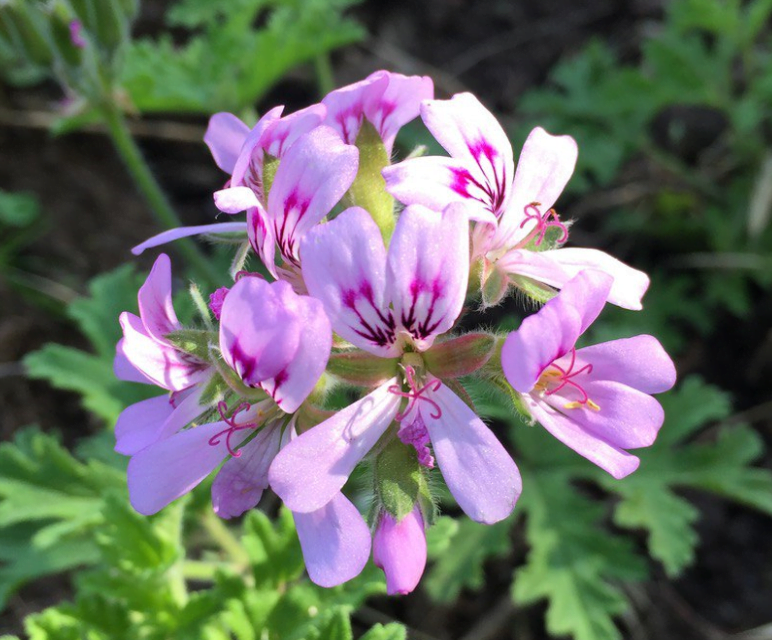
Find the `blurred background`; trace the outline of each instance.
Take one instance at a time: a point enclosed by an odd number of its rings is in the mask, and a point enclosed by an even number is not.
[[[375,597],[353,615],[354,631],[377,622],[400,621],[417,640],[574,637],[581,638],[772,639],[772,482],[769,448],[772,422],[772,0],[503,1],[409,0],[188,0],[104,1],[101,14],[89,0],[58,2],[0,0],[0,437],[9,444],[29,424],[56,435],[69,450],[105,431],[130,396],[108,379],[115,317],[136,294],[137,279],[123,264],[145,273],[156,253],[133,258],[129,248],[162,229],[124,161],[130,133],[184,224],[207,224],[216,218],[211,194],[225,182],[202,141],[209,114],[232,111],[248,123],[277,103],[292,111],[316,101],[332,88],[357,81],[377,69],[432,76],[438,98],[470,90],[501,120],[517,151],[533,125],[576,138],[580,152],[577,172],[556,207],[564,219],[573,219],[571,243],[599,248],[652,275],[643,313],[607,309],[590,342],[643,333],[656,335],[675,358],[682,385],[665,400],[671,432],[652,453],[648,475],[622,488],[579,471],[565,480],[568,506],[525,503],[526,514],[490,534],[445,523],[433,543],[435,563],[417,592],[400,600]],[[73,597],[71,570],[86,560],[19,569],[11,542],[0,553],[1,632],[20,633],[24,616]],[[417,121],[403,130],[398,143],[402,157],[419,143],[440,151]],[[495,312],[503,327],[515,328],[520,311],[512,298]],[[0,497],[8,501],[18,479],[0,477]],[[515,450],[539,448],[528,436],[509,439]],[[87,45],[80,47],[71,20],[78,15]],[[6,517],[13,508],[0,500],[0,542]],[[130,281],[134,289],[115,299],[109,293]],[[552,479],[533,480],[549,492]],[[92,281],[108,271],[112,279]]]

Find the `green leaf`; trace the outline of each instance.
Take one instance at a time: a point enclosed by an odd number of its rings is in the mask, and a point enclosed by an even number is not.
[[[452,551],[448,552],[444,544],[437,545],[435,540],[431,546],[431,557],[435,562],[423,580],[428,593],[438,602],[451,602],[457,598],[463,588],[479,589],[484,583],[483,565],[487,560],[508,554],[511,546],[509,532],[511,521],[507,520],[491,525],[481,525],[463,517],[459,521],[454,535],[450,536],[450,527],[446,526],[443,533],[449,537]]]
[[[407,640],[407,631],[405,627],[397,623],[391,623],[384,625],[378,624],[373,627],[360,638],[360,640]]]
[[[38,200],[34,195],[27,193],[11,193],[0,189],[0,224],[6,225],[12,227],[24,227],[28,226],[40,218],[40,206]]]
[[[296,578],[303,572],[304,566],[302,555],[297,537],[291,512],[286,509],[282,509],[275,524],[262,512],[258,510],[250,511],[244,523],[244,537],[242,542],[249,556],[257,586],[276,587]]]

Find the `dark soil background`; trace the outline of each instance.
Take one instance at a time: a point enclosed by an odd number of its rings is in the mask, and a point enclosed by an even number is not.
[[[368,0],[353,12],[371,33],[367,41],[333,56],[338,85],[356,81],[377,68],[432,75],[439,97],[470,89],[505,119],[516,117],[518,100],[525,90],[545,82],[548,71],[561,57],[579,49],[591,36],[608,40],[624,60],[634,59],[643,34],[662,17],[662,4],[656,0],[572,2],[568,0],[519,1],[429,0],[422,2]],[[0,88],[0,187],[10,191],[29,191],[39,196],[47,223],[19,261],[24,271],[34,276],[41,291],[64,302],[86,291],[87,279],[129,261],[148,268],[153,256],[132,258],[129,248],[156,232],[153,220],[108,140],[98,132],[77,133],[54,139],[32,115],[54,110],[61,95],[54,85],[28,90]],[[697,640],[725,638],[772,621],[772,553],[770,520],[754,512],[701,495],[690,495],[703,513],[698,528],[702,540],[696,564],[675,582],[668,582],[663,573],[630,593],[635,610],[622,621],[625,637]],[[18,362],[25,354],[52,340],[82,346],[83,340],[63,315],[24,297],[0,274],[0,438],[7,441],[19,427],[32,424],[60,432],[69,444],[101,427],[80,408],[76,397],[26,379]],[[364,627],[392,615],[416,630],[414,638],[465,639],[545,638],[542,606],[515,611],[507,592],[513,568],[526,552],[521,543],[510,558],[489,563],[487,587],[480,593],[466,593],[452,609],[432,604],[421,591],[402,599],[377,599],[354,618]],[[772,303],[768,300],[738,325],[737,318],[716,318],[717,331],[711,340],[695,341],[678,365],[681,374],[695,372],[735,394],[736,406],[770,441],[772,406],[760,404],[770,397]],[[206,120],[180,122],[173,116],[143,122],[140,144],[187,224],[210,222],[215,214],[210,195],[224,180],[201,141]],[[18,631],[21,617],[67,596],[68,580],[64,578],[23,588],[0,619],[0,631]],[[309,69],[299,69],[281,83],[259,109],[277,102],[302,107],[315,99],[315,81]],[[136,30],[144,34],[158,31],[167,1],[146,1]],[[588,236],[587,242],[626,258]],[[736,362],[757,363],[739,372]]]

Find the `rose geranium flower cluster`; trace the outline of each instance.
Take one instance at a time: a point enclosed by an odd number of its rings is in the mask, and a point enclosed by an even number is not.
[[[461,509],[475,521],[491,524],[511,514],[522,490],[520,474],[510,454],[476,412],[463,383],[472,375],[505,387],[515,400],[512,408],[618,479],[636,470],[639,460],[627,450],[652,445],[663,420],[662,408],[652,395],[669,389],[676,379],[673,364],[655,337],[641,336],[577,349],[576,343],[607,302],[637,311],[649,282],[646,275],[597,250],[565,247],[570,228],[553,207],[573,171],[577,155],[575,140],[536,128],[528,137],[516,166],[507,136],[490,112],[470,93],[436,101],[431,80],[380,71],[357,83],[329,93],[321,103],[285,116],[280,106],[266,113],[252,129],[225,112],[212,117],[205,139],[218,166],[231,177],[213,198],[220,211],[245,219],[167,231],[135,248],[136,253],[183,236],[206,233],[242,242],[232,269],[233,286],[212,291],[202,327],[182,327],[172,305],[171,261],[162,253],[139,292],[139,316],[123,312],[115,365],[117,377],[160,386],[166,393],[126,408],[116,425],[116,451],[129,456],[128,483],[131,503],[141,514],[154,514],[218,470],[211,487],[213,508],[223,518],[237,517],[258,504],[264,491],[270,487],[293,513],[309,576],[318,584],[331,587],[358,575],[370,556],[385,573],[389,593],[409,593],[418,583],[426,561],[426,531],[437,514],[430,476],[440,475]],[[466,309],[496,305],[514,288],[543,306],[508,335],[458,328]],[[400,127],[419,116],[450,157],[414,157],[392,164],[394,141]],[[343,491],[357,466],[368,466],[369,513],[364,516]],[[330,390],[342,385],[358,391],[347,406],[332,408]]]

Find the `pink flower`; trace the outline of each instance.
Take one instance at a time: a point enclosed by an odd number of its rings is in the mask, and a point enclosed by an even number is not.
[[[394,141],[400,128],[407,123],[418,117],[421,101],[433,98],[433,84],[431,78],[418,76],[406,76],[381,70],[373,73],[364,80],[333,91],[324,98],[322,103],[327,109],[325,124],[335,129],[347,144],[355,144],[362,125],[365,119],[372,124],[382,139],[388,154],[392,151]]]
[[[421,115],[427,127],[452,157],[416,157],[383,170],[389,192],[405,204],[419,203],[439,211],[450,203],[460,202],[466,205],[469,218],[477,222],[473,235],[474,256],[484,258],[492,267],[510,276],[526,277],[558,289],[583,269],[592,268],[606,272],[614,278],[609,302],[630,309],[641,309],[641,299],[649,284],[648,276],[598,250],[579,248],[559,248],[538,251],[548,227],[556,227],[560,233],[559,245],[568,239],[568,228],[559,218],[552,207],[573,173],[578,151],[574,140],[568,136],[553,136],[540,128],[534,129],[526,140],[515,172],[511,145],[504,131],[491,113],[471,94],[461,93],[448,100],[428,100],[421,105]]]
[[[375,564],[385,572],[388,595],[407,594],[413,591],[420,580],[426,564],[427,552],[424,519],[417,504],[410,513],[398,522],[386,510],[380,514],[373,541],[373,559]]]
[[[429,372],[416,376],[413,367],[421,352],[429,349],[437,337],[453,327],[465,297],[469,266],[468,223],[464,212],[452,207],[439,215],[416,205],[402,211],[387,253],[378,228],[366,211],[356,208],[347,209],[331,222],[313,229],[302,242],[303,275],[310,294],[322,302],[337,334],[368,353],[385,358],[406,357],[406,388],[394,378],[290,443],[275,459],[268,476],[274,490],[294,512],[309,512],[324,506],[344,485],[349,475],[395,419],[412,428],[418,419],[424,425],[447,485],[463,510],[473,519],[490,524],[509,516],[520,493],[520,476],[514,462],[490,430],[458,396]],[[407,408],[400,414],[403,398],[408,398]]]
[[[514,389],[521,393],[525,404],[533,417],[558,439],[617,478],[631,474],[638,466],[640,460],[625,449],[651,446],[663,422],[664,414],[660,405],[650,394],[663,392],[674,386],[676,375],[674,365],[657,340],[651,336],[643,335],[576,349],[576,341],[600,313],[613,286],[611,277],[601,272],[588,270],[581,273],[565,284],[561,292],[538,312],[524,320],[519,329],[508,336],[502,350],[502,364],[505,375]]]
[[[75,47],[81,49],[86,47],[87,43],[83,37],[82,32],[82,23],[76,19],[70,21],[69,25],[70,41]]]

